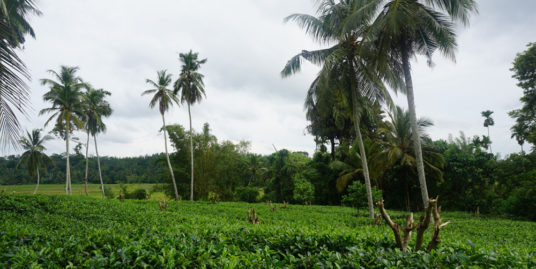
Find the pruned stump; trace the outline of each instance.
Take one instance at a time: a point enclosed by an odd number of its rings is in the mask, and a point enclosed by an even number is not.
[[[258,216],[257,216],[254,208],[250,209],[249,208],[247,212],[248,214],[248,221],[253,224],[257,224],[260,223]]]
[[[167,204],[165,200],[165,198],[163,202],[160,200],[159,201],[159,207],[161,211],[163,211],[167,209]]]

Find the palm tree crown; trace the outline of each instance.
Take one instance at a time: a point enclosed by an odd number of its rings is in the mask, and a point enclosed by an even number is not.
[[[187,103],[191,105],[197,102],[200,102],[205,95],[204,83],[203,80],[204,76],[198,72],[202,64],[206,63],[207,59],[198,60],[198,53],[194,53],[191,51],[187,53],[180,53],[180,59],[182,63],[181,73],[179,79],[175,82],[174,89],[174,93],[177,94],[180,90],[181,102],[183,103]]]
[[[112,110],[108,101],[105,100],[105,97],[111,95],[111,93],[102,89],[93,89],[89,88],[84,96],[84,100],[86,104],[85,114],[86,120],[85,128],[94,136],[98,133],[105,132],[106,130],[106,126],[102,120],[102,117],[107,117],[112,114]]]
[[[21,138],[20,143],[22,147],[25,151],[21,156],[19,161],[17,165],[17,168],[23,164],[27,164],[28,171],[31,176],[37,176],[37,170],[41,167],[45,169],[47,164],[54,164],[51,158],[47,156],[44,152],[46,148],[43,143],[52,139],[52,137],[48,135],[42,136],[40,129],[34,129],[31,133],[27,131],[27,136]]]
[[[166,70],[162,70],[157,72],[157,82],[146,78],[146,83],[150,85],[155,88],[144,91],[142,95],[154,94],[149,104],[150,108],[154,108],[158,103],[158,107],[161,114],[163,114],[168,111],[171,106],[175,103],[178,104],[179,100],[176,96],[171,89],[168,88],[172,81],[171,74],[168,74]]]

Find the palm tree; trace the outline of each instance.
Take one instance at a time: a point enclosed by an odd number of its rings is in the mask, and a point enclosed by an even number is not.
[[[84,117],[84,103],[82,89],[90,87],[75,73],[80,69],[77,67],[60,66],[60,73],[50,70],[47,71],[56,79],[41,79],[41,84],[50,86],[50,91],[42,95],[45,102],[50,102],[53,106],[41,110],[39,114],[53,113],[51,117],[44,123],[46,127],[54,118],[56,119],[55,128],[66,143],[66,194],[72,194],[71,184],[69,144],[70,134],[77,128],[83,129],[84,125],[83,119]]]
[[[45,142],[52,139],[52,137],[47,135],[41,137],[41,129],[34,129],[31,133],[27,131],[27,137],[22,137],[20,141],[22,147],[25,151],[21,156],[17,165],[18,169],[23,163],[27,166],[30,176],[37,176],[37,182],[36,187],[33,194],[37,193],[40,181],[40,177],[39,168],[41,167],[46,170],[48,164],[54,164],[53,160],[48,156],[44,152],[46,149],[44,145]]]
[[[510,128],[512,129],[510,129],[512,133],[511,138],[515,138],[518,144],[520,145],[522,154],[524,152],[523,148],[526,138],[528,132],[526,126],[518,124],[515,124],[515,125]]]
[[[167,74],[167,70],[162,70],[157,72],[157,82],[146,78],[146,83],[150,85],[155,88],[144,91],[142,95],[154,94],[149,104],[150,107],[153,108],[158,104],[159,110],[162,117],[163,124],[162,128],[164,135],[166,158],[170,172],[174,189],[175,195],[175,199],[179,201],[178,191],[174,175],[173,169],[170,162],[168,150],[167,145],[167,132],[165,120],[165,116],[164,115],[174,103],[178,104],[179,101],[177,96],[173,92],[172,90],[168,88],[172,81],[171,74]]]
[[[379,8],[379,14],[367,35],[375,44],[379,52],[377,57],[378,62],[394,61],[401,64],[397,69],[401,68],[405,85],[404,89],[407,96],[412,130],[414,150],[417,161],[419,181],[424,205],[428,204],[428,197],[419,131],[417,120],[411,71],[410,59],[418,54],[423,55],[428,58],[428,64],[432,65],[432,56],[435,51],[439,50],[448,57],[454,59],[456,46],[456,34],[454,30],[454,22],[459,21],[464,25],[468,24],[470,14],[477,11],[476,2],[472,0],[378,0],[369,2]],[[368,15],[371,10],[357,10],[351,17],[356,18]],[[392,63],[391,67],[399,65]],[[377,8],[372,12],[377,12]],[[387,66],[383,64],[379,66]]]
[[[95,149],[97,157],[97,161],[102,194],[102,197],[105,198],[104,188],[101,170],[100,161],[97,144],[97,134],[106,131],[106,126],[101,118],[110,116],[112,112],[110,105],[105,99],[105,97],[111,95],[111,93],[102,89],[95,89],[89,88],[84,95],[84,99],[86,103],[85,111],[85,128],[87,133],[86,154],[85,188],[86,195],[88,195],[87,185],[88,181],[88,158],[89,136],[92,135],[94,139]]]
[[[417,165],[413,142],[413,131],[411,127],[411,118],[408,112],[397,106],[389,115],[390,121],[385,123],[384,127],[380,128],[380,131],[383,135],[384,139],[378,142],[383,149],[373,156],[373,161],[385,170],[396,165],[400,168],[402,173],[400,173],[403,178],[404,186],[400,186],[405,189],[405,198],[406,208],[409,212],[410,210],[409,176],[415,174]],[[426,170],[435,178],[442,179],[442,173],[440,169],[444,164],[444,160],[441,154],[435,151],[422,141],[424,162]],[[424,130],[425,128],[434,125],[430,120],[421,118],[417,122],[419,129],[420,141],[428,138]]]
[[[193,53],[191,50],[187,53],[180,53],[180,60],[182,63],[182,67],[180,75],[174,86],[174,94],[178,94],[180,91],[181,103],[187,103],[189,116],[190,130],[190,135],[191,181],[190,200],[194,201],[194,168],[193,145],[192,136],[193,136],[191,112],[190,106],[200,101],[205,96],[205,92],[203,78],[204,76],[198,72],[202,64],[206,63],[207,59],[198,60],[198,53]]]
[[[0,93],[0,147],[12,146],[17,147],[18,145],[20,130],[20,125],[16,113],[18,112],[27,117],[26,110],[30,101],[29,94],[29,88],[25,81],[30,79],[30,76],[23,61],[17,55],[16,50],[24,44],[26,34],[35,37],[35,32],[27,20],[30,14],[39,15],[41,14],[35,5],[33,0],[0,0]]]
[[[374,14],[363,12],[364,16],[357,18],[349,17],[357,10],[370,9],[365,0],[346,0],[336,3],[332,0],[322,0],[317,8],[318,17],[304,14],[294,14],[287,17],[284,21],[295,21],[319,43],[337,43],[329,48],[313,51],[303,51],[289,60],[281,73],[284,78],[300,71],[302,58],[316,64],[323,65],[320,78],[328,80],[331,88],[335,93],[340,90],[351,105],[357,142],[359,147],[367,192],[370,218],[374,218],[374,208],[366,154],[360,127],[360,117],[365,100],[390,102],[389,94],[381,82],[382,76],[388,77],[389,73],[380,74],[376,72],[376,68],[371,65],[374,48],[362,38],[368,28],[368,22],[372,19]],[[395,85],[396,80],[387,80]]]
[[[491,116],[493,113],[494,112],[490,110],[486,110],[481,112],[482,117],[486,118],[485,119],[483,125],[487,128],[488,132],[488,139],[490,139],[490,137],[489,126],[493,126],[494,124],[494,120]],[[489,146],[490,153],[492,153],[491,142]]]

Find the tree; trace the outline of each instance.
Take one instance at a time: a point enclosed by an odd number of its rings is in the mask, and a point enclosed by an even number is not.
[[[464,25],[468,25],[470,14],[477,11],[476,2],[472,0],[429,0],[425,1],[407,0],[389,0],[387,1],[372,1],[377,5],[374,11],[379,10],[379,14],[374,22],[367,36],[374,42],[379,52],[377,56],[377,62],[394,61],[391,65],[379,64],[383,67],[388,66],[398,68],[392,73],[397,74],[400,68],[406,85],[403,89],[407,96],[413,139],[414,150],[417,161],[418,175],[424,208],[428,203],[428,191],[426,183],[424,164],[416,113],[410,59],[418,54],[426,56],[429,65],[432,65],[432,54],[439,49],[443,54],[451,59],[455,59],[456,35],[453,22],[459,21]],[[358,10],[352,17],[366,16],[369,10]]]
[[[335,91],[342,91],[344,97],[350,104],[352,112],[356,137],[359,146],[365,182],[369,204],[369,217],[374,218],[374,209],[368,165],[360,125],[360,118],[364,103],[368,100],[377,101],[386,101],[390,104],[390,97],[381,80],[383,76],[387,79],[387,73],[379,74],[376,68],[370,63],[373,63],[374,47],[363,39],[364,34],[368,31],[368,24],[374,15],[366,4],[367,1],[355,0],[341,1],[337,3],[329,0],[319,1],[317,12],[319,17],[303,14],[294,14],[287,17],[284,21],[295,21],[319,43],[337,42],[334,46],[324,49],[313,51],[303,51],[289,60],[281,73],[284,78],[297,72],[301,69],[301,62],[302,58],[314,63],[323,65],[320,78],[329,80],[329,87]],[[359,10],[368,10],[369,12],[362,12],[363,16],[357,17],[350,16]]]
[[[417,159],[415,155],[413,138],[413,130],[411,127],[411,118],[408,112],[397,106],[389,115],[390,119],[380,131],[383,135],[384,139],[378,142],[383,150],[377,153],[372,157],[373,162],[384,169],[397,167],[397,177],[401,179],[403,186],[398,186],[398,189],[404,189],[406,210],[411,212],[410,199],[410,178],[413,178],[417,169]],[[434,125],[430,120],[421,118],[417,122],[422,147],[423,159],[427,172],[434,178],[440,180],[442,176],[441,168],[443,168],[444,162],[442,155],[426,144],[425,140],[429,138],[424,131],[426,127]]]
[[[483,125],[487,128],[488,132],[488,139],[490,139],[490,137],[489,126],[493,126],[494,124],[494,120],[491,116],[493,113],[494,112],[490,110],[486,110],[481,112],[482,117],[486,118],[485,119]],[[491,147],[491,142],[489,146],[490,153],[493,153]]]
[[[25,81],[30,79],[30,76],[23,61],[18,56],[16,52],[25,42],[25,36],[28,34],[35,39],[35,33],[28,20],[29,14],[40,15],[41,13],[37,8],[33,0],[0,0],[0,97],[0,147],[14,146],[18,146],[20,126],[16,113],[18,112],[26,116],[26,110],[30,101],[29,92],[29,88]]]
[[[51,107],[42,109],[39,114],[53,113],[51,117],[44,123],[46,127],[54,118],[56,119],[55,128],[66,143],[66,194],[72,194],[71,183],[70,158],[69,149],[70,134],[77,128],[83,128],[84,108],[83,94],[81,89],[91,87],[75,74],[80,69],[77,67],[61,66],[59,74],[52,70],[47,70],[56,80],[50,79],[41,79],[41,84],[50,86],[50,91],[43,95],[44,101],[52,103]]]
[[[167,145],[167,130],[164,115],[175,102],[178,105],[179,100],[172,90],[168,88],[172,81],[171,74],[167,74],[167,70],[157,71],[157,82],[149,79],[145,82],[155,88],[144,91],[142,95],[154,94],[149,104],[150,107],[153,108],[158,104],[159,110],[162,117],[163,124],[162,128],[164,135],[166,158],[167,162],[170,172],[174,189],[175,195],[175,199],[179,201],[178,191],[174,175],[173,169],[171,163],[169,159],[169,155]]]
[[[37,182],[36,187],[33,194],[37,193],[40,181],[40,177],[39,168],[43,168],[46,172],[47,165],[52,165],[54,164],[52,159],[44,153],[46,149],[44,145],[45,142],[52,139],[52,137],[47,135],[41,137],[41,129],[34,129],[31,133],[27,131],[27,136],[21,138],[20,142],[22,147],[25,151],[21,156],[17,165],[18,169],[23,163],[27,166],[30,176],[37,176]]]
[[[190,128],[190,133],[192,133],[192,120],[190,106],[201,101],[205,93],[203,78],[204,76],[198,72],[202,64],[206,63],[207,59],[199,60],[198,53],[193,53],[191,50],[187,53],[180,53],[180,60],[182,63],[182,67],[180,75],[174,86],[174,94],[180,94],[182,104],[183,103],[187,103],[189,116]],[[194,201],[194,152],[193,147],[192,136],[191,134],[190,139],[191,179],[191,183],[190,200]]]
[[[536,43],[529,43],[527,46],[527,50],[517,55],[513,63],[513,67],[510,70],[514,72],[513,77],[518,80],[517,86],[523,89],[523,95],[520,99],[523,105],[522,108],[509,112],[509,116],[516,120],[515,124],[511,129],[512,133],[512,137],[515,137],[521,147],[525,141],[533,145],[536,145]]]
[[[102,197],[105,198],[105,194],[100,162],[97,143],[97,134],[106,131],[106,126],[101,118],[110,116],[112,112],[110,105],[105,99],[105,97],[111,95],[111,93],[102,89],[95,89],[89,88],[84,95],[84,100],[86,104],[84,113],[85,115],[85,128],[87,133],[86,152],[86,160],[85,183],[85,191],[87,196],[88,194],[87,188],[88,178],[88,157],[89,139],[90,133],[94,139],[95,149],[97,157],[97,161],[102,194]]]

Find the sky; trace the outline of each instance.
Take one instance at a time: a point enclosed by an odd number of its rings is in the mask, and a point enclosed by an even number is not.
[[[163,134],[159,132],[162,122],[158,110],[148,108],[149,98],[140,94],[149,87],[145,82],[146,78],[155,80],[157,70],[167,69],[176,79],[180,70],[179,53],[192,50],[208,60],[199,71],[205,75],[206,99],[192,107],[193,129],[200,131],[205,121],[219,140],[250,141],[252,153],[271,154],[275,148],[314,153],[315,145],[313,137],[305,132],[307,124],[302,105],[308,88],[318,71],[317,65],[305,64],[302,72],[289,78],[281,79],[280,72],[287,60],[301,51],[321,48],[295,24],[282,22],[285,17],[293,13],[314,14],[314,0],[205,0],[201,1],[172,0],[145,1],[137,0],[38,0],[38,5],[44,15],[30,19],[36,33],[36,40],[29,38],[20,54],[31,72],[31,108],[28,118],[21,120],[24,129],[42,128],[47,116],[38,116],[39,110],[48,106],[41,98],[48,89],[38,83],[41,78],[50,78],[49,69],[59,70],[60,65],[79,66],[79,76],[97,88],[104,88],[113,94],[108,98],[114,111],[111,117],[106,118],[107,132],[98,136],[100,154],[110,156],[136,156],[164,152]],[[429,68],[423,58],[417,58],[411,63],[418,117],[430,118],[436,124],[427,130],[433,139],[447,139],[450,133],[457,137],[460,130],[469,136],[487,134],[480,112],[488,109],[494,111],[495,126],[491,127],[492,150],[503,155],[519,151],[519,146],[510,136],[509,128],[514,124],[506,112],[520,107],[521,89],[517,87],[510,68],[517,53],[525,50],[527,42],[535,42],[536,32],[536,0],[483,0],[479,2],[479,14],[472,17],[468,28],[458,27],[458,49],[455,63],[437,53],[434,57],[435,67]],[[186,106],[175,106],[166,115],[166,123],[188,126],[188,114]],[[66,151],[63,140],[48,141],[48,153],[60,153]],[[396,103],[406,108],[406,96],[395,96]],[[78,132],[74,134],[85,142],[86,134]],[[16,154],[21,152],[10,150],[0,155]]]

